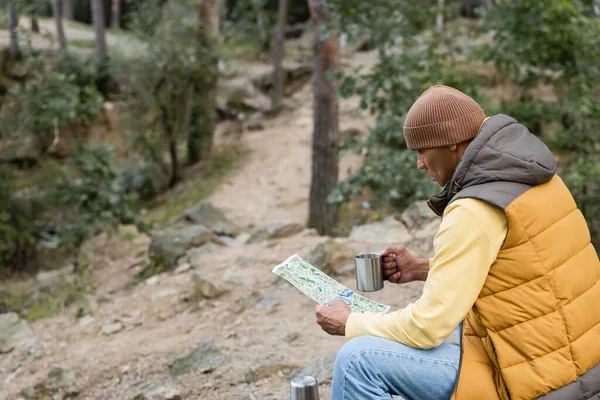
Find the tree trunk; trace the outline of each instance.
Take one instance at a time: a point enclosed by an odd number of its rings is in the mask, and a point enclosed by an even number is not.
[[[107,57],[107,50],[105,28],[103,5],[103,0],[90,0],[91,9],[94,28],[96,40],[96,48],[98,60],[100,64],[104,63]]]
[[[73,0],[62,0],[62,15],[64,19],[68,20],[72,20],[74,19],[74,15]]]
[[[325,41],[321,29],[328,21],[325,0],[308,0],[312,20],[314,28],[313,50],[314,56],[313,81],[314,101],[313,105],[314,125],[312,151],[312,173],[309,204],[309,213],[308,226],[316,229],[322,235],[331,235],[336,227],[338,216],[338,206],[327,201],[328,197],[336,187],[338,174],[339,111],[335,83],[326,79],[326,72],[330,70],[335,71],[338,67],[338,51],[337,34],[333,34]]]
[[[56,27],[57,37],[60,49],[63,52],[67,50],[67,44],[63,28],[61,6],[60,0],[51,0],[51,5]]]
[[[219,28],[219,22],[220,0],[199,0],[199,29],[198,44],[201,57],[198,61],[201,65],[202,73],[195,77],[192,111],[190,115],[190,124],[187,142],[188,152],[188,162],[192,164],[196,163],[207,157],[212,150],[213,138],[216,121],[216,94],[218,75],[218,59],[216,51]]]
[[[597,17],[600,17],[600,0],[593,0],[593,4],[592,2],[594,12]]]
[[[121,10],[120,1],[121,0],[112,0],[111,3],[111,28],[116,29],[120,29]]]
[[[444,29],[444,10],[445,0],[438,0],[438,11],[436,17],[436,29],[439,33],[443,33]]]
[[[171,176],[169,180],[169,188],[173,187],[178,181],[180,173],[179,168],[179,163],[177,149],[177,139],[176,134],[173,129],[169,121],[169,114],[165,106],[161,106],[161,117],[164,131],[166,135],[168,141],[170,160],[171,158]]]
[[[10,49],[10,55],[11,59],[20,59],[22,55],[20,49],[18,39],[18,32],[17,32],[19,17],[16,8],[13,4],[8,4],[8,19],[9,27]]]
[[[285,30],[286,24],[288,0],[279,0],[279,9],[278,22],[275,40],[274,53],[274,60],[273,58],[274,67],[272,101],[272,110],[277,112],[280,108],[283,95],[284,85],[284,72],[282,66],[282,61],[284,54]]]
[[[265,20],[264,11],[262,6],[260,0],[251,0],[251,5],[256,15],[258,32],[259,33],[259,37],[263,50],[267,50],[269,46],[269,37],[265,25]]]
[[[37,13],[34,9],[31,13],[31,30],[35,33],[40,33],[39,21],[37,17]]]

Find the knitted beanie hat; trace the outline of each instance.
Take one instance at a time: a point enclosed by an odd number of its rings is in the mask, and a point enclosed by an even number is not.
[[[467,95],[453,88],[445,86],[433,86],[423,93],[411,107],[406,117],[403,131],[406,142],[409,149],[423,149],[446,146],[463,142],[473,138],[477,135],[485,117],[484,112],[480,105]]]

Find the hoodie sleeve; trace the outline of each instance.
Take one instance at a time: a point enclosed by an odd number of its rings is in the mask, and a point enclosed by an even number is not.
[[[464,318],[475,302],[483,286],[491,265],[495,260],[507,234],[507,219],[502,210],[483,201],[469,198],[455,201],[446,210],[438,232],[434,240],[435,256],[430,261],[430,270],[420,299],[393,313],[351,313],[346,325],[346,338],[350,339],[359,336],[375,336],[389,339],[412,347],[425,349],[439,346]],[[392,286],[387,290],[403,290],[401,286]]]

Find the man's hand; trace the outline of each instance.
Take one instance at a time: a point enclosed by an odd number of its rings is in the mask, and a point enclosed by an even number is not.
[[[429,268],[429,259],[415,259],[402,244],[396,246],[389,246],[385,248],[381,254],[383,258],[384,276],[392,283],[405,283],[417,280],[425,280],[427,276]]]
[[[348,305],[342,300],[334,300],[329,302],[327,306],[321,305],[316,305],[316,320],[323,330],[331,335],[345,336],[345,331],[346,323],[351,311]]]

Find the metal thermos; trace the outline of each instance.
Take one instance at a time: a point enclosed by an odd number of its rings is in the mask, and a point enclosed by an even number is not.
[[[314,377],[310,376],[299,376],[294,378],[291,382],[290,395],[290,400],[319,400],[318,385],[317,381]]]
[[[357,288],[359,291],[368,292],[377,291],[383,289],[384,285],[382,258],[379,253],[364,253],[355,256],[356,282]]]

